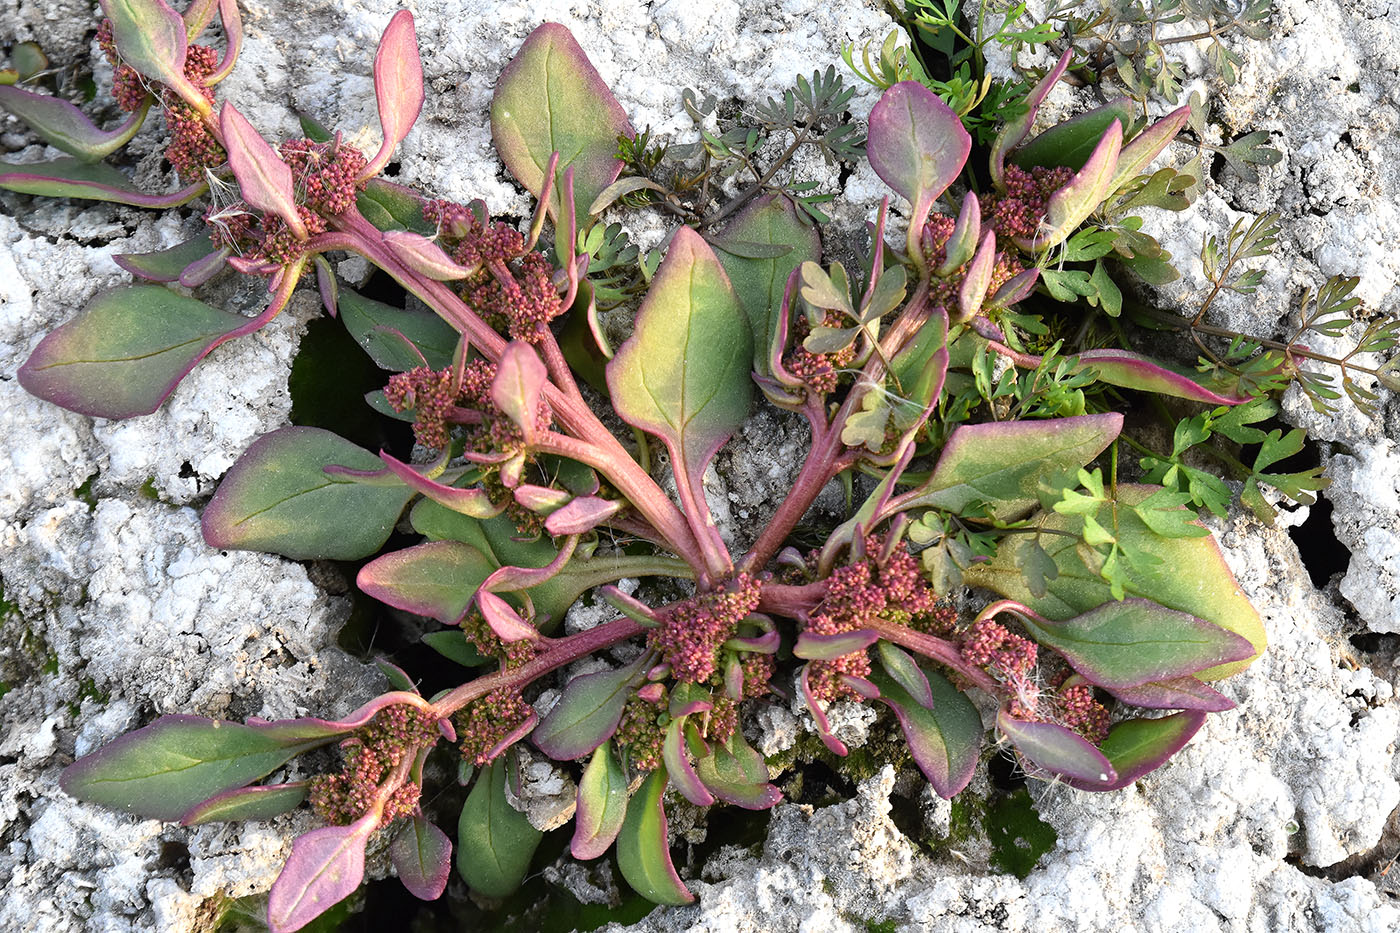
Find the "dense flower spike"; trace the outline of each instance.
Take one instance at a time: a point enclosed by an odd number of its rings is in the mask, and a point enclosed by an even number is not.
[[[1034,238],[1045,215],[1050,196],[1067,183],[1074,174],[1071,169],[1064,167],[1047,168],[1036,165],[1028,171],[1015,165],[1006,165],[1004,177],[1006,194],[1000,197],[994,193],[987,193],[980,196],[983,219],[1003,238]]]
[[[173,91],[166,89],[161,96],[166,122],[171,134],[171,142],[165,154],[167,159],[185,180],[200,178],[205,170],[220,167],[227,159],[227,155],[199,114]],[[218,56],[213,48],[191,44],[188,48],[185,65],[185,75],[207,100],[214,101],[214,91],[203,83],[218,67]]]
[[[1061,724],[1081,734],[1090,742],[1097,745],[1107,736],[1111,722],[1109,711],[1094,697],[1093,687],[1082,683],[1062,688],[1055,697],[1059,708],[1059,719]]]
[[[496,750],[496,746],[514,730],[527,720],[532,710],[515,689],[504,688],[488,694],[472,702],[454,716],[454,723],[460,742],[460,751],[463,759],[478,766],[489,763],[493,757],[493,749],[497,755],[505,749]]]
[[[626,703],[620,723],[614,737],[620,751],[626,756],[631,767],[639,771],[652,771],[660,765],[665,730],[661,723],[666,720],[664,701],[649,702],[634,695]]]
[[[333,825],[348,825],[368,811],[379,792],[381,784],[405,757],[435,743],[441,736],[436,722],[416,707],[405,704],[393,704],[382,709],[370,723],[340,744],[344,765],[339,773],[318,776],[312,779],[309,797],[313,808],[321,819]],[[416,784],[408,783],[396,791],[381,815],[380,825],[384,825],[416,809],[420,790]]]
[[[113,95],[120,108],[126,112],[136,112],[149,93],[142,77],[135,69],[119,61],[112,35],[112,25],[110,20],[104,19],[99,26],[96,36],[96,41],[108,63],[114,67],[113,84]]]
[[[812,330],[806,315],[798,315],[794,327],[796,338],[793,343],[794,347],[784,359],[784,366],[791,374],[804,382],[808,390],[819,395],[826,395],[836,391],[841,376],[854,361],[857,349],[854,343],[830,353],[813,353],[802,346],[802,341]],[[829,327],[844,327],[850,324],[839,312],[827,310],[821,325]]]
[[[710,679],[716,668],[718,651],[722,643],[734,635],[740,622],[757,609],[760,593],[758,581],[746,574],[741,574],[723,589],[694,597],[674,607],[665,616],[661,626],[651,631],[649,638],[651,646],[660,652],[677,680],[692,683],[701,683]]]
[[[279,154],[292,170],[295,190],[299,201],[318,213],[330,215],[343,213],[355,205],[358,188],[356,180],[366,164],[366,158],[360,151],[347,145],[336,143],[318,143],[306,138],[284,142],[279,148]]]

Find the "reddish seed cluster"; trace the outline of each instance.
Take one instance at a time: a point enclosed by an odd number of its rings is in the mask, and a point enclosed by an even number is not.
[[[835,392],[841,374],[854,360],[856,351],[855,342],[835,352],[822,354],[812,353],[802,346],[802,341],[810,331],[810,325],[805,315],[798,315],[795,324],[795,347],[784,360],[784,366],[793,375],[805,383],[808,390],[822,396]],[[823,326],[832,327],[848,326],[850,322],[844,320],[839,312],[828,310],[823,319]]]
[[[1050,196],[1068,182],[1074,173],[1066,167],[1049,168],[1037,166],[1028,171],[1014,165],[1006,165],[1003,177],[1007,194],[1000,196],[990,193],[979,196],[983,219],[1002,237],[1030,238],[1035,236],[1044,217]]]
[[[921,233],[921,244],[927,268],[936,269],[947,259],[947,243],[955,229],[956,221],[950,216],[934,213],[926,223]]]
[[[934,214],[926,224],[922,234],[922,247],[929,269],[937,268],[946,258],[947,243],[953,231],[955,223],[951,217]],[[942,306],[951,316],[959,311],[959,293],[965,279],[968,264],[964,264],[945,278],[934,278],[930,284],[929,299],[934,306]],[[1008,280],[1026,270],[1014,250],[996,251],[991,277],[985,294],[992,297]]]
[[[716,668],[718,650],[724,641],[733,636],[740,622],[757,608],[760,596],[759,582],[747,574],[741,574],[724,589],[697,596],[683,602],[669,612],[659,627],[651,630],[649,640],[651,647],[659,651],[678,681],[700,684],[710,679]]]
[[[359,178],[367,163],[365,156],[356,148],[336,143],[319,143],[303,138],[282,143],[279,149],[280,155],[292,170],[297,199],[319,213],[330,215],[343,213],[355,205]]]
[[[1003,626],[989,619],[984,619],[971,626],[965,634],[961,646],[961,652],[965,660],[978,667],[983,667],[1000,674],[1007,679],[1021,679],[1027,677],[1035,667],[1037,656],[1037,647],[1034,642],[1010,632]]]
[[[740,662],[743,675],[743,698],[748,699],[763,696],[771,692],[770,684],[776,672],[776,660],[772,654],[746,653]]]
[[[520,232],[504,223],[479,220],[470,207],[445,200],[429,200],[424,205],[423,211],[426,220],[437,225],[441,242],[455,261],[464,266],[485,266],[493,262],[506,264],[525,253],[525,238]]]
[[[728,741],[738,727],[738,702],[723,696],[717,696],[712,699],[712,708],[708,715],[704,736],[711,741],[722,744]]]
[[[1061,724],[1081,734],[1091,743],[1097,745],[1107,736],[1110,724],[1110,715],[1107,709],[1095,699],[1092,687],[1087,684],[1078,684],[1060,690],[1057,695]]]
[[[118,60],[112,33],[112,25],[110,20],[104,19],[98,28],[96,40],[100,49],[109,63],[114,67],[113,94],[120,108],[126,112],[134,112],[139,108],[147,96],[148,92],[142,77],[136,70]]]
[[[664,733],[659,721],[664,704],[664,695],[661,702],[654,704],[641,699],[634,695],[628,699],[618,728],[613,738],[619,749],[627,758],[632,768],[641,771],[652,771],[661,764]]]
[[[447,427],[447,416],[455,405],[457,394],[453,388],[451,370],[434,371],[424,365],[392,376],[384,390],[386,399],[399,412],[413,410],[415,415],[414,426],[415,439],[421,446],[440,450],[446,448],[450,442]]]
[[[197,111],[171,90],[165,89],[161,96],[166,123],[172,138],[164,156],[185,180],[201,177],[204,170],[218,167],[226,162],[227,155]],[[211,47],[192,45],[188,47],[184,69],[185,75],[209,102],[214,100],[214,91],[203,83],[216,70],[218,61],[217,53]]]
[[[839,568],[829,579],[826,598],[806,623],[806,631],[820,635],[833,635],[865,628],[875,619],[906,625],[936,611],[937,596],[922,575],[918,564],[902,541],[880,567],[869,560]],[[861,650],[834,659],[809,662],[808,687],[815,698],[826,701],[857,696],[840,678],[845,675],[865,678],[870,672],[870,661],[865,651]],[[865,541],[868,553],[878,553],[882,546],[879,539],[872,536]]]
[[[463,758],[476,765],[484,765],[491,760],[490,751],[513,730],[525,722],[531,712],[531,708],[520,695],[517,689],[504,688],[488,694],[474,701],[454,715],[453,720],[460,742],[460,751]]]
[[[488,276],[467,294],[467,301],[492,326],[506,330],[511,338],[536,344],[546,336],[548,324],[563,312],[562,299],[553,282],[551,266],[542,253],[532,252],[522,257],[507,277]]]
[[[461,627],[466,637],[481,655],[498,658],[506,669],[515,668],[533,659],[538,652],[535,643],[527,639],[510,642],[504,642],[496,635],[479,611],[474,609],[462,620]]]
[[[403,759],[436,742],[440,735],[435,721],[416,708],[405,704],[396,704],[380,711],[370,723],[340,745],[345,765],[340,773],[318,776],[312,779],[309,795],[311,805],[321,819],[329,824],[347,825],[371,809],[382,782]],[[413,811],[417,806],[419,787],[409,782],[394,793],[383,809],[380,826]]]

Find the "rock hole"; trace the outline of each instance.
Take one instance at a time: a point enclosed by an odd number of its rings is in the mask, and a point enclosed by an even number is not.
[[[1345,572],[1349,563],[1350,553],[1335,536],[1331,519],[1333,511],[1332,503],[1323,496],[1310,509],[1309,517],[1302,524],[1289,529],[1289,534],[1298,548],[1300,556],[1315,587],[1324,588],[1334,575]]]
[[[404,306],[406,295],[405,289],[386,273],[381,270],[376,270],[365,284],[358,291],[363,297],[399,308]]]
[[[400,163],[396,160],[388,163],[385,168],[382,174],[388,177],[398,177],[400,173]]]
[[[988,777],[993,787],[1003,791],[1010,792],[1025,786],[1026,781],[1024,773],[1012,752],[1007,748],[1002,748],[988,761]]]
[[[158,858],[158,864],[160,868],[183,873],[190,870],[190,851],[184,843],[177,841],[168,841],[162,845]]]
[[[192,464],[188,461],[184,461],[181,466],[178,476],[185,479],[194,478],[196,474]]]

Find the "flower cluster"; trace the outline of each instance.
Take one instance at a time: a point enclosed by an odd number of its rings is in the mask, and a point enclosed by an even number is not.
[[[613,737],[621,752],[625,755],[631,767],[639,771],[652,771],[661,764],[664,732],[661,722],[664,717],[665,703],[665,694],[661,693],[658,702],[651,702],[634,694],[626,703],[620,723]]]
[[[143,77],[134,69],[119,61],[113,37],[113,28],[110,19],[103,19],[97,31],[95,38],[99,48],[110,65],[114,66],[113,93],[120,108],[126,112],[133,112],[139,109],[148,93]]]
[[[1086,683],[1077,683],[1061,688],[1055,696],[1059,723],[1081,734],[1091,743],[1097,745],[1102,742],[1108,733],[1111,719],[1109,712],[1095,697],[1093,687]]]
[[[920,239],[927,267],[933,269],[941,265],[947,257],[947,243],[954,230],[955,222],[950,216],[934,214],[925,225]],[[935,306],[941,306],[954,318],[959,308],[959,294],[965,278],[968,264],[964,263],[945,278],[936,277],[930,282],[929,301]],[[990,297],[1008,281],[1025,270],[1014,249],[1009,248],[995,252],[993,268],[986,294]],[[996,230],[1001,236],[1001,227]]]
[[[279,154],[292,170],[295,193],[299,201],[321,214],[332,215],[343,213],[355,205],[359,187],[358,180],[367,163],[365,156],[358,149],[339,143],[316,143],[308,138],[285,141],[279,147]]]
[[[501,661],[504,668],[508,669],[517,667],[533,659],[538,653],[536,642],[526,639],[506,643],[497,636],[478,609],[473,608],[465,617],[460,624],[466,638],[481,655],[496,658]]]
[[[417,708],[406,704],[395,704],[382,709],[370,723],[340,744],[344,765],[340,773],[317,776],[311,780],[309,800],[317,815],[328,824],[347,825],[371,809],[380,791],[381,782],[407,757],[436,742],[440,735],[436,722]],[[418,786],[410,781],[394,792],[382,809],[380,826],[411,813],[416,808],[420,791]]]
[[[659,627],[651,630],[649,640],[651,647],[659,651],[676,679],[683,682],[700,683],[709,680],[716,670],[718,652],[722,644],[734,635],[740,622],[757,609],[760,596],[759,582],[747,574],[739,574],[726,588],[694,597],[679,604],[668,612]]]
[[[854,342],[836,351],[828,353],[813,353],[802,346],[802,341],[811,330],[811,326],[806,315],[798,314],[794,323],[795,340],[793,349],[783,360],[785,368],[804,383],[809,391],[822,395],[830,394],[836,390],[841,373],[853,363],[856,353],[856,347]],[[847,326],[851,323],[843,319],[840,311],[828,310],[823,318],[822,326],[838,328]]]
[[[961,643],[961,654],[968,663],[986,669],[988,673],[1007,684],[1011,692],[1011,712],[1015,717],[1031,719],[1038,718],[1038,695],[1034,676],[1038,653],[1036,644],[1027,638],[1012,633],[1002,625],[989,619],[976,621],[964,634]]]
[[[453,720],[460,742],[459,748],[463,759],[479,766],[487,763],[504,749],[499,747],[504,739],[527,720],[533,710],[516,689],[504,688],[487,694],[472,702],[454,715]]]
[[[1035,166],[1027,170],[1013,164],[1006,164],[1003,176],[1005,195],[986,193],[979,198],[983,218],[1002,238],[1033,238],[1038,231],[1050,197],[1071,179],[1073,171],[1066,167],[1047,167]]]
[[[934,613],[938,597],[924,578],[916,561],[901,541],[881,564],[869,559],[839,568],[830,576],[824,600],[806,622],[804,630],[816,635],[836,635],[865,628],[876,619],[901,625],[910,625],[913,619]],[[827,701],[858,695],[841,680],[844,676],[867,677],[871,669],[869,657],[864,649],[834,659],[810,661],[807,674],[809,690],[816,699]],[[878,554],[883,544],[872,535],[865,540],[867,553]]]
[[[469,427],[468,448],[478,454],[487,455],[498,454],[513,455],[523,448],[524,438],[519,428],[504,415],[491,399],[491,386],[496,374],[496,365],[483,357],[472,361],[458,375],[452,368],[436,371],[424,366],[392,376],[384,389],[386,398],[397,412],[413,410],[415,438],[420,445],[437,450],[446,449],[450,442],[449,426],[456,425]],[[536,415],[536,429],[542,431],[548,429],[551,419],[548,405],[542,399]]]

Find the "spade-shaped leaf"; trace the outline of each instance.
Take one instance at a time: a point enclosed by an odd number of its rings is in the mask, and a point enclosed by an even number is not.
[[[183,75],[188,45],[186,26],[180,14],[162,0],[101,0],[101,7],[112,25],[113,43],[121,60],[146,77],[171,87],[190,86]]]
[[[63,791],[79,799],[148,818],[178,821],[200,803],[264,777],[297,754],[321,743],[326,739],[286,740],[266,731],[239,724],[185,715],[168,715],[143,728],[124,735],[68,766],[59,778]]]
[[[761,375],[769,375],[768,359],[788,277],[803,262],[815,262],[821,259],[820,235],[815,225],[785,194],[773,193],[754,200],[718,235],[710,240],[749,318],[754,338],[753,366]],[[745,244],[766,244],[788,248],[780,255],[769,257],[752,257]]]
[[[366,594],[396,608],[433,618],[446,624],[455,624],[465,613],[482,582],[498,568],[475,547],[455,541],[433,541],[380,556],[360,569],[356,580],[357,586]]]
[[[412,13],[400,9],[392,18],[381,38],[373,68],[376,97],[383,136],[381,149],[364,172],[365,176],[377,174],[390,160],[395,149],[406,136],[419,116],[424,99],[423,74]]]
[[[694,899],[674,869],[668,846],[668,825],[662,799],[668,780],[665,768],[659,767],[654,770],[628,804],[627,814],[617,840],[618,867],[629,885],[639,894],[659,904],[680,905],[691,903]]]
[[[415,815],[403,824],[390,846],[390,857],[401,881],[410,893],[422,900],[436,900],[444,892],[451,870],[452,842],[443,831],[420,815]]]
[[[1086,790],[1115,790],[1126,787],[1161,765],[1188,743],[1204,723],[1206,718],[1204,711],[1191,710],[1156,719],[1130,719],[1115,724],[1099,748],[1113,766],[1118,776],[1106,785],[1071,777],[1066,780],[1070,785]]]
[[[576,677],[567,684],[560,699],[534,730],[530,740],[544,753],[557,760],[575,759],[591,752],[612,735],[620,722],[626,700],[633,684],[652,660],[644,654],[631,663],[616,669]]]
[[[998,728],[1008,737],[1022,755],[1033,764],[1050,772],[1077,780],[1084,786],[1096,789],[1106,789],[1116,781],[1118,776],[1110,761],[1098,749],[1077,733],[1063,726],[1052,723],[1019,719],[1002,710],[997,717]]]
[[[607,366],[608,384],[615,409],[628,423],[659,436],[668,447],[676,473],[688,476],[696,484],[716,451],[747,416],[751,392],[751,333],[748,320],[719,261],[700,235],[684,226],[677,233],[637,315],[636,329]]]
[[[78,413],[116,419],[151,413],[164,401],[193,366],[217,345],[254,320],[226,312],[155,285],[127,285],[104,291],[91,300],[81,315],[47,335],[17,373],[22,386],[32,394]]]
[[[524,880],[531,860],[543,834],[532,826],[525,815],[512,808],[505,795],[507,762],[504,757],[495,760],[481,773],[462,808],[459,821],[456,865],[460,875],[474,891],[489,897],[504,897],[514,892]]]
[[[308,427],[287,427],[271,433],[257,440],[229,470],[204,512],[202,523],[206,541],[213,547],[267,551],[300,560],[318,559],[355,560],[376,552],[385,541],[413,491],[406,485],[373,485],[357,483],[344,476],[325,472],[325,466],[338,466],[361,471],[378,471],[383,465],[378,457],[329,431]]]
[[[866,149],[871,166],[882,180],[912,204],[911,224],[921,228],[934,201],[960,174],[971,148],[971,138],[954,112],[939,98],[917,81],[906,81],[895,84],[886,91],[871,111]]]
[[[349,826],[328,826],[300,835],[293,843],[292,852],[268,895],[268,926],[271,933],[287,933],[300,929],[357,889],[363,879],[365,847],[378,822],[378,814],[371,811]]]
[[[571,843],[571,853],[576,859],[587,860],[599,857],[611,846],[622,826],[628,808],[627,777],[612,750],[610,742],[605,742],[596,749],[579,782],[574,833]]]
[[[242,197],[251,206],[279,216],[295,234],[302,238],[306,232],[297,211],[291,169],[276,151],[232,104],[224,103],[220,113],[220,124],[228,153],[229,165],[237,180]]]
[[[616,179],[623,165],[615,156],[618,136],[634,134],[625,112],[567,28],[555,23],[546,23],[534,30],[499,77],[491,107],[492,134],[498,151],[511,174],[538,198],[544,189],[546,169],[554,152],[560,153],[547,208],[556,223],[562,220],[561,202],[564,174],[572,166],[575,218],[583,219],[595,198]]]
[[[933,702],[931,707],[925,707],[891,676],[880,670],[872,670],[870,680],[880,689],[880,700],[891,707],[899,721],[912,757],[938,794],[946,799],[959,793],[972,778],[978,760],[984,732],[980,715],[969,699],[937,673],[921,668],[921,672],[927,681]]]

